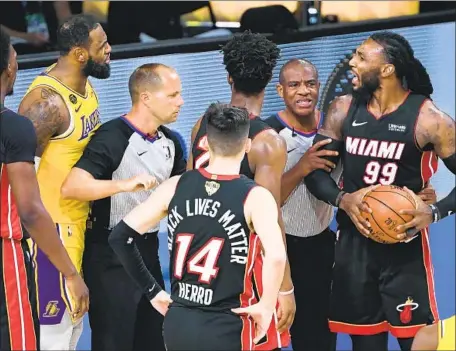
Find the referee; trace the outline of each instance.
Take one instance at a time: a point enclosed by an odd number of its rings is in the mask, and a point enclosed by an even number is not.
[[[332,345],[328,323],[329,301],[331,281],[331,273],[334,260],[335,235],[329,228],[333,215],[333,207],[316,199],[306,188],[303,178],[315,169],[322,168],[330,172],[335,168],[333,177],[340,177],[341,169],[330,162],[319,157],[332,155],[334,151],[317,150],[327,142],[325,140],[312,146],[314,136],[323,119],[322,114],[316,109],[319,93],[318,71],[313,64],[304,60],[292,59],[281,68],[279,82],[277,89],[279,96],[285,101],[286,109],[271,116],[265,121],[284,138],[287,144],[288,159],[282,179],[282,212],[287,238],[287,249],[292,278],[295,287],[296,313],[294,322],[291,328],[292,347],[294,351],[309,350],[327,351],[331,349]]]
[[[147,64],[135,69],[129,80],[129,89],[133,106],[127,114],[103,124],[86,147],[84,154],[71,171],[62,188],[62,195],[67,198],[93,202],[87,225],[83,263],[84,276],[90,291],[90,304],[89,319],[92,331],[92,351],[165,350],[162,334],[163,317],[151,306],[144,293],[129,276],[108,244],[108,238],[113,227],[134,208],[147,199],[157,184],[185,171],[186,163],[180,142],[172,132],[164,126],[175,121],[183,104],[180,78],[173,68],[160,64]],[[164,283],[158,255],[158,225],[137,238],[136,243],[147,268],[164,290]]]

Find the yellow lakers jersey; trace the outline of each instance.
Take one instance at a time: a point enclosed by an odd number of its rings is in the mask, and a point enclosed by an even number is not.
[[[37,173],[42,201],[55,223],[74,223],[86,220],[89,209],[89,203],[72,200],[63,200],[60,194],[61,186],[74,165],[79,159],[93,134],[101,125],[98,108],[98,98],[89,81],[87,81],[84,96],[71,89],[49,73],[53,66],[50,66],[47,70],[38,76],[32,83],[26,93],[38,87],[48,87],[59,93],[66,105],[70,115],[70,127],[62,134],[51,138],[43,152]]]
[[[456,317],[454,314],[453,316],[444,320],[439,321],[438,328],[439,341],[437,350],[444,350],[446,351],[451,350],[456,350],[456,327],[455,320],[456,322]]]

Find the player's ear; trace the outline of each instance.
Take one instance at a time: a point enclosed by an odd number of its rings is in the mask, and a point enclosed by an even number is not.
[[[384,77],[388,77],[394,74],[395,74],[395,69],[394,65],[390,64],[385,64],[382,70],[382,74]]]
[[[276,89],[277,93],[281,99],[282,97],[283,99],[283,86],[279,83],[276,84]]]
[[[76,47],[73,51],[73,54],[77,62],[81,63],[85,63],[88,59],[88,52],[84,49],[80,47]]]
[[[249,137],[246,141],[245,150],[246,153],[249,153],[251,149],[252,143],[251,139]]]
[[[233,82],[233,80],[229,74],[227,76],[227,81],[230,86],[232,86]]]

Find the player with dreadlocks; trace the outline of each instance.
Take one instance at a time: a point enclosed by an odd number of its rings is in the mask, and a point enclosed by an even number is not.
[[[398,237],[406,242],[390,245],[380,244],[369,239],[369,224],[361,216],[361,211],[370,212],[369,208],[361,202],[365,193],[376,184],[391,184],[407,188],[416,193],[423,189],[436,170],[438,156],[452,173],[456,173],[455,140],[455,122],[451,117],[438,109],[430,98],[433,88],[427,71],[416,57],[408,41],[400,35],[390,32],[381,32],[372,35],[358,47],[350,62],[353,75],[353,94],[340,97],[332,102],[322,127],[315,138],[314,143],[329,137],[333,141],[324,147],[339,151],[342,156],[344,188],[340,189],[327,172],[316,170],[305,178],[308,189],[319,199],[339,208],[338,215],[339,234],[336,245],[330,313],[330,327],[333,332],[347,333],[351,335],[354,350],[387,351],[388,330],[397,338],[402,350],[410,350],[413,338],[420,327],[439,321],[435,297],[426,218],[431,216],[434,222],[450,214],[455,205],[455,192],[433,205],[424,206],[419,214],[415,213],[412,222],[398,228]]]
[[[246,31],[233,37],[222,49],[223,59],[228,75],[227,79],[232,91],[230,106],[247,108],[251,119],[250,124],[249,137],[252,141],[251,149],[242,161],[240,173],[246,176],[270,191],[275,198],[277,203],[280,204],[281,179],[287,159],[285,142],[278,134],[259,118],[264,100],[265,89],[272,77],[273,72],[280,54],[280,50],[276,45],[261,34],[256,34]],[[290,340],[288,331],[293,321],[295,310],[294,291],[288,263],[279,295],[278,322],[276,326],[274,317],[269,331],[267,344],[263,345],[268,350],[286,346]],[[200,118],[192,130],[192,153],[189,158],[188,169],[205,168],[209,163],[209,152],[207,146],[206,128],[207,122],[204,118]],[[254,266],[256,282],[256,290],[261,294],[262,285],[261,262],[256,262]],[[283,231],[283,225],[280,215],[279,222]],[[285,242],[285,236],[283,232],[283,239]],[[250,301],[253,305],[256,301]]]

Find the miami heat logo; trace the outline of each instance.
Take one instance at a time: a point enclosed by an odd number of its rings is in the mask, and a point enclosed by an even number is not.
[[[419,304],[412,301],[414,300],[409,297],[408,298],[405,303],[398,305],[396,308],[399,313],[399,315],[400,319],[403,324],[407,324],[411,322],[412,318],[412,311],[418,308]]]

